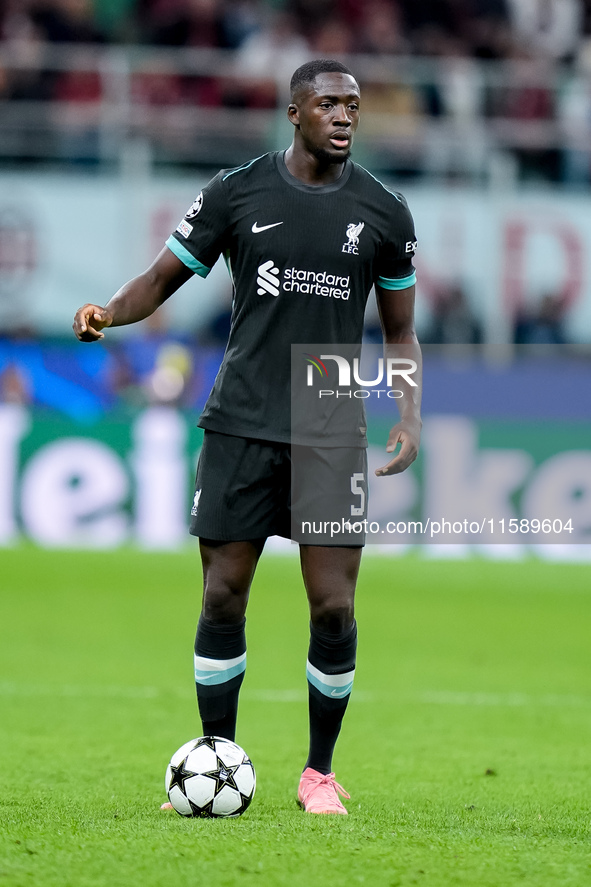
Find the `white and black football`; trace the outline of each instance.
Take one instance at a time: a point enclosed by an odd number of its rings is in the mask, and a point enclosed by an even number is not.
[[[187,742],[174,753],[166,770],[165,787],[169,799],[174,809],[181,815],[189,817],[215,818],[220,817],[237,817],[244,813],[252,801],[256,786],[256,777],[253,764],[242,748],[232,741],[217,736],[204,736]]]

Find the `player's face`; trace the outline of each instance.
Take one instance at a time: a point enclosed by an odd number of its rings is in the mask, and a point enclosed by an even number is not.
[[[296,96],[295,102],[289,106],[288,113],[289,119],[298,129],[304,147],[319,160],[331,163],[342,163],[350,156],[354,134],[358,126],[360,94],[358,85],[352,76],[336,72],[319,74],[313,84]]]

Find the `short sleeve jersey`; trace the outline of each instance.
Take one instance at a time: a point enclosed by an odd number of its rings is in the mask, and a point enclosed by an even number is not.
[[[342,344],[361,343],[366,301],[374,282],[393,293],[415,283],[412,261],[416,245],[412,216],[402,195],[390,191],[362,167],[348,160],[338,181],[324,186],[309,186],[292,176],[285,165],[282,151],[265,155],[233,170],[222,170],[203,190],[167,242],[169,249],[194,272],[204,278],[222,254],[234,284],[231,331],[222,363],[199,423],[200,427],[227,434],[288,443],[321,443],[314,440],[292,440],[290,408],[291,345],[315,342]]]

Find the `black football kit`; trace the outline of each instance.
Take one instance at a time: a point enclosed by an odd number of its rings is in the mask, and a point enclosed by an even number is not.
[[[244,438],[252,448],[275,445],[285,462],[290,446],[325,447],[335,445],[311,419],[307,426],[292,427],[291,397],[292,345],[361,343],[366,302],[374,282],[391,291],[406,289],[416,281],[412,260],[416,247],[413,219],[403,197],[387,189],[366,170],[348,159],[338,180],[325,186],[309,186],[292,176],[284,163],[284,152],[272,152],[235,169],[220,171],[200,193],[166,245],[193,272],[205,278],[221,254],[225,259],[234,287],[231,330],[223,361],[198,424],[206,430],[204,452],[217,450],[216,460],[222,458],[224,440],[216,447],[207,443],[214,435]],[[239,540],[278,533],[287,536],[285,515],[291,511],[289,483],[284,482],[285,467],[271,466],[267,455],[266,481],[253,476],[248,484],[242,474],[221,491],[224,475],[232,474],[227,464],[218,471],[200,464],[190,532],[210,539]],[[266,498],[264,506],[249,509],[245,487],[270,488],[275,475],[275,488],[286,486],[283,516],[275,498]],[[366,447],[364,422],[356,421],[339,436],[340,449]],[[254,513],[268,513],[270,519],[254,518]],[[227,449],[244,445],[226,441]]]

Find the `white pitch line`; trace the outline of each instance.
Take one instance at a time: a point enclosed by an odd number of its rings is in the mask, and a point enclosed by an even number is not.
[[[591,696],[581,696],[570,694],[547,694],[539,696],[521,693],[462,692],[454,691],[427,691],[417,694],[392,694],[353,689],[352,701],[356,703],[378,702],[392,705],[415,704],[476,707],[558,707],[591,708]],[[192,687],[188,686],[171,688],[167,687],[118,685],[30,684],[5,681],[0,683],[0,697],[99,698],[153,700],[173,697],[181,699],[192,698]],[[296,689],[245,689],[240,696],[247,701],[269,703],[304,703],[307,699],[306,688]]]
[[[22,684],[15,682],[0,682],[0,696],[16,697],[93,698],[152,699],[168,697],[183,698],[193,694],[190,686],[179,688],[160,688],[152,686],[94,685],[76,685]],[[307,701],[307,691],[303,689],[245,689],[240,696],[245,699],[256,702],[302,703]],[[372,701],[377,698],[374,694],[363,691],[353,692],[357,701]]]
[[[571,695],[549,694],[538,696],[520,693],[510,693],[502,694],[483,692],[432,691],[421,694],[420,701],[427,704],[477,707],[482,706],[511,707],[528,707],[533,706],[556,707],[591,707],[591,697]]]
[[[244,690],[240,696],[248,701],[262,702],[301,703],[307,701],[307,695],[304,690],[266,690]]]
[[[99,698],[152,699],[165,695],[185,696],[185,693],[165,691],[159,688],[150,686],[100,685],[79,685],[21,684],[14,682],[0,682],[0,696],[10,696],[33,697],[40,696],[66,698],[82,698],[86,697]]]
[[[292,702],[299,703],[307,702],[308,697],[307,690],[303,689],[299,690],[250,690],[246,689],[241,693],[241,697],[248,701],[263,702],[277,702],[288,703]],[[353,688],[352,695],[352,700],[359,702],[371,702],[376,701],[381,698],[379,694],[360,690]]]

